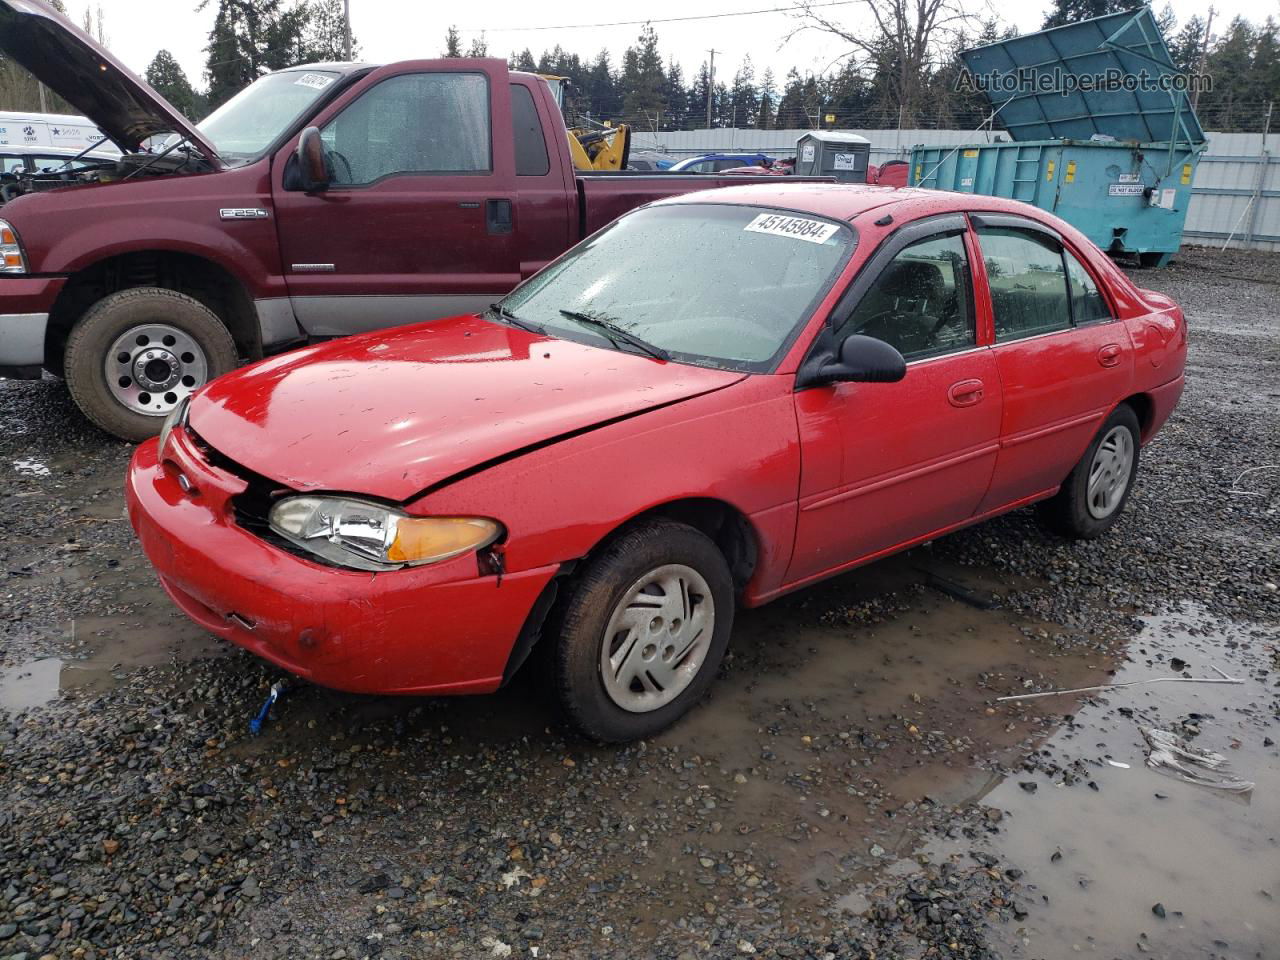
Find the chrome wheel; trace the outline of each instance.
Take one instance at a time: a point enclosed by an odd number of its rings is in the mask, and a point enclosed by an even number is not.
[[[1107,433],[1095,452],[1089,471],[1087,490],[1087,507],[1091,516],[1099,520],[1105,519],[1113,513],[1121,501],[1129,483],[1134,459],[1134,442],[1132,433],[1125,426],[1115,426]]]
[[[634,714],[656,710],[673,701],[690,685],[703,666],[715,629],[715,606],[710,587],[699,572],[679,563],[656,568],[634,582],[613,610],[604,633],[600,655],[600,674],[608,697],[619,707]]]
[[[114,398],[131,411],[150,416],[162,417],[171,411],[179,401],[208,380],[208,363],[204,350],[194,338],[180,329],[166,324],[147,324],[131,328],[116,339],[105,360],[106,382]]]

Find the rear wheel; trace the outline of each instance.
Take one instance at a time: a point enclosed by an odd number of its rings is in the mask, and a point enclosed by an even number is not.
[[[1133,408],[1124,403],[1111,414],[1056,495],[1040,505],[1040,518],[1054,531],[1074,539],[1093,539],[1105,533],[1118,519],[1130,494],[1137,471],[1139,455],[1140,425]]]
[[[157,434],[165,416],[184,398],[206,382],[236,367],[237,355],[233,338],[214,312],[195,299],[172,290],[146,287],[123,290],[105,297],[88,310],[69,335],[65,353],[65,374],[72,397],[88,418],[104,430],[126,440],[138,441]]]
[[[716,545],[701,532],[680,523],[660,521],[637,526],[607,546],[582,572],[565,607],[551,670],[559,704],[570,723],[587,736],[606,742],[621,742],[651,736],[674,722],[699,700],[712,682],[726,648],[734,614],[734,590],[728,563]]]

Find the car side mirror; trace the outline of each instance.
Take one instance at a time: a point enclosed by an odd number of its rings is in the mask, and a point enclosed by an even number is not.
[[[838,363],[825,371],[833,381],[860,382],[896,382],[902,380],[906,373],[906,363],[901,353],[887,342],[861,334],[852,334],[845,338],[840,347]]]
[[[310,126],[302,131],[296,149],[297,167],[299,178],[299,185],[304,192],[311,192],[326,190],[332,181],[332,177],[327,160],[324,146],[318,127]]]

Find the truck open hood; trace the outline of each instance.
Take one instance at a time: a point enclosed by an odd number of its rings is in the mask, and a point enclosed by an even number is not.
[[[217,379],[193,399],[189,427],[217,452],[256,473],[295,490],[360,493],[401,501],[457,475],[592,428],[729,386],[744,378],[741,373],[688,366],[537,335],[470,316],[335,341],[288,353]]]
[[[181,113],[104,49],[95,40],[42,0],[0,0],[0,51],[31,72],[41,82],[82,112],[125,151],[136,151],[147,137],[174,132],[184,135],[215,165],[217,161],[214,148]]]

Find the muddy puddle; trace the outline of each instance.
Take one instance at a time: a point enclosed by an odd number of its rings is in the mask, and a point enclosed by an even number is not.
[[[1214,623],[1198,610],[1188,609],[1181,614],[1149,618],[1109,683],[1173,676],[1220,678],[1217,670],[1245,681],[1240,685],[1163,682],[1079,697],[1047,698],[1025,704],[1062,699],[1055,708],[1069,714],[1036,753],[1032,767],[1000,779],[978,795],[985,805],[1003,814],[1000,830],[986,847],[1004,863],[1020,871],[1026,920],[989,931],[1005,956],[1055,960],[1083,955],[1106,957],[1270,957],[1280,936],[1280,751],[1280,694],[1271,679],[1280,650],[1277,631]],[[1234,792],[1183,782],[1173,771],[1149,769],[1143,727],[1166,731],[1193,750],[1220,754],[1230,766],[1217,772],[1255,783],[1252,791]],[[900,868],[909,872],[918,860],[967,859],[975,843],[966,839],[927,841]],[[846,896],[854,909],[866,903],[865,889],[855,888]]]
[[[61,653],[57,656],[38,656],[0,667],[0,709],[13,713],[43,706],[67,691],[95,692],[105,690],[127,679],[130,673],[138,668],[174,664],[196,659],[221,656],[231,652],[230,646],[207,633],[174,610],[161,607],[140,617],[84,617],[70,622],[65,633],[51,642],[49,636],[42,642]]]

